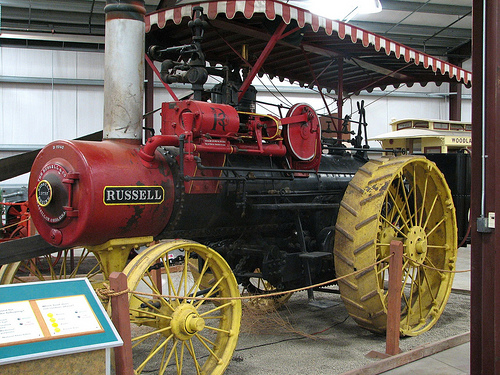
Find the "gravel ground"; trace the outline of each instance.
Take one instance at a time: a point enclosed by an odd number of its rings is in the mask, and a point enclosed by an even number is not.
[[[376,335],[359,327],[348,315],[339,295],[316,293],[316,299],[333,301],[334,306],[325,309],[321,309],[308,305],[306,292],[294,294],[289,302],[279,312],[263,315],[245,312],[242,323],[242,332],[232,361],[226,371],[225,375],[284,375],[297,374],[304,375],[339,374],[362,367],[375,360],[364,357],[367,353],[373,350],[385,353],[385,337]],[[400,342],[400,347],[403,352],[428,343],[432,343],[470,330],[470,295],[462,293],[452,293],[440,319],[431,330],[419,336],[403,338]]]

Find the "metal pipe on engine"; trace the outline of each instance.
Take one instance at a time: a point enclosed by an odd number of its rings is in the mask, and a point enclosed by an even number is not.
[[[146,12],[144,0],[140,1],[128,0],[107,0],[105,8],[106,19],[105,46],[104,112],[103,139],[128,140],[140,142],[142,138],[142,130],[144,66],[145,27],[144,16]]]

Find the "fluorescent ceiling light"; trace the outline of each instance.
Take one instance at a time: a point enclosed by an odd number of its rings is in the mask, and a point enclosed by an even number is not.
[[[306,9],[315,14],[321,15],[327,18],[339,20],[347,22],[358,14],[364,14],[377,13],[382,10],[382,6],[379,0],[331,0],[327,1],[321,0],[298,0],[294,1],[290,1],[287,3]]]

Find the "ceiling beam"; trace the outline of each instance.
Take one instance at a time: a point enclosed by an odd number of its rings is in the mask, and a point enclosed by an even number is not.
[[[73,1],[63,0],[37,1],[26,0],[1,0],[2,11],[8,8],[18,8],[36,10],[52,11],[56,10],[74,13],[90,13],[92,6],[92,1],[84,0],[71,0]],[[93,9],[93,14],[104,14],[104,7],[106,4],[106,0],[96,0]],[[148,0],[146,3],[146,11],[151,12],[156,10],[157,0]]]
[[[435,14],[452,15],[461,16],[470,12],[471,12],[472,8],[471,6],[459,6],[455,5],[439,4],[420,2],[392,0],[380,0],[382,5],[383,10],[400,11],[409,12],[426,13]]]
[[[466,39],[470,39],[472,35],[471,29],[457,28],[453,28],[451,27],[444,30],[442,27],[401,24],[394,28],[394,24],[380,22],[360,21],[354,21],[354,20],[349,23],[377,34],[386,36],[395,35],[430,36],[438,32],[441,38],[449,38],[453,39],[457,38]],[[386,31],[392,28],[391,32],[386,32]]]

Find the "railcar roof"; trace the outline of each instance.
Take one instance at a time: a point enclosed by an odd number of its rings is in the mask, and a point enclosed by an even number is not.
[[[306,10],[274,0],[239,0],[235,1],[210,1],[159,10],[146,16],[147,43],[168,46],[186,44],[191,42],[191,32],[187,24],[191,17],[192,7],[196,5],[202,6],[210,26],[205,31],[203,47],[208,62],[212,64],[225,64],[229,62],[243,65],[242,60],[235,51],[240,52],[245,43],[249,49],[249,63],[253,65],[264,49],[273,32],[282,20],[288,25],[283,37],[276,45],[267,58],[259,74],[299,83],[306,87],[320,87],[330,91],[337,91],[341,78],[344,93],[357,93],[363,90],[384,89],[388,86],[411,85],[418,83],[425,85],[429,82],[440,84],[444,82],[459,82],[470,87],[472,76],[470,72],[449,63],[357,27],[310,13]]]

